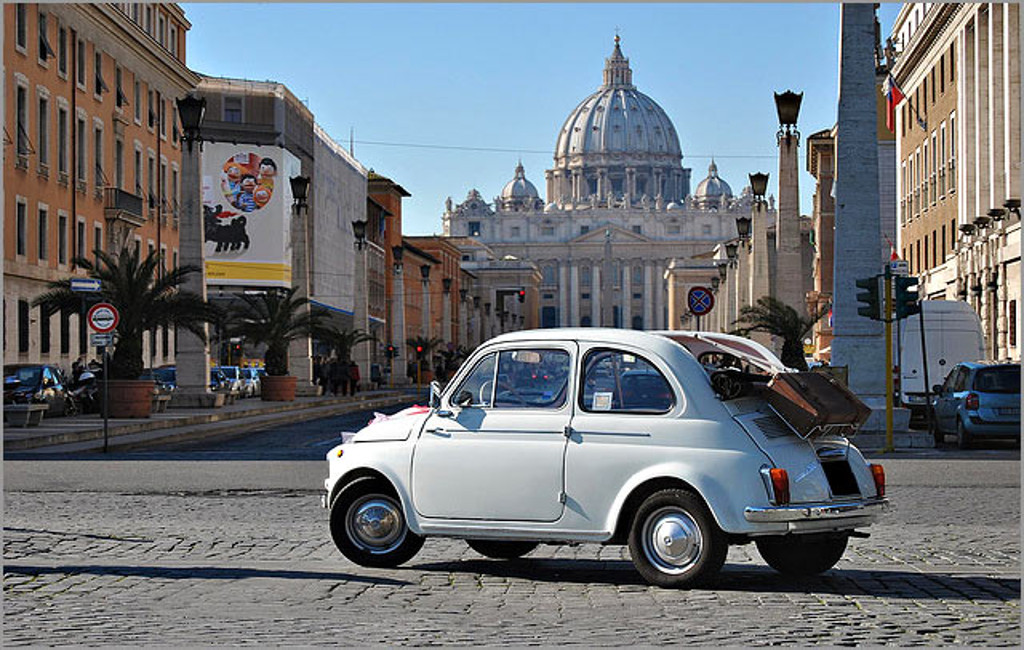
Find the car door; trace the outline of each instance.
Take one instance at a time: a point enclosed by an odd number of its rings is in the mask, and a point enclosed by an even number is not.
[[[955,431],[955,419],[957,403],[956,396],[957,386],[962,383],[961,378],[965,372],[964,368],[957,366],[950,372],[942,386],[942,390],[937,400],[936,407],[936,416],[943,431],[950,432]]]
[[[57,380],[52,370],[49,366],[44,366],[42,370],[41,387],[43,396],[48,405],[48,414],[61,415],[64,410],[64,401],[62,393],[59,389]]]
[[[574,342],[545,345],[507,345],[483,355],[455,388],[446,393],[441,405],[428,418],[417,441],[412,460],[412,491],[414,506],[423,517],[449,519],[553,522],[559,519],[563,510],[564,462],[567,428],[572,417],[571,372],[577,351]]]

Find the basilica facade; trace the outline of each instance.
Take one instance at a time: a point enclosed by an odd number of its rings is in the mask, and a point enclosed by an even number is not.
[[[669,323],[665,275],[670,266],[678,268],[705,257],[717,244],[737,238],[736,217],[750,214],[752,197],[748,187],[736,196],[711,159],[706,177],[691,191],[691,169],[684,166],[680,139],[670,118],[656,102],[633,85],[631,68],[616,36],[613,52],[605,61],[602,85],[573,109],[557,134],[553,167],[545,172],[546,201],[528,178],[521,163],[516,166],[513,177],[490,203],[475,189],[470,190],[465,200],[457,204],[448,198],[443,215],[443,234],[452,237],[468,237],[486,244],[500,259],[530,261],[540,272],[539,301],[540,323],[542,327],[593,326],[662,329],[679,325]]]

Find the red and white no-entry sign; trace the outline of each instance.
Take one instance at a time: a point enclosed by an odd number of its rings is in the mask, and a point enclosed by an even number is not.
[[[112,305],[108,303],[98,303],[90,308],[87,315],[87,320],[90,327],[95,331],[101,333],[105,333],[113,331],[116,327],[119,321],[119,314],[116,308]]]

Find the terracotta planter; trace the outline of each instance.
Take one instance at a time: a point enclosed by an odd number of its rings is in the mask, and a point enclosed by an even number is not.
[[[296,391],[297,377],[291,376],[273,376],[267,375],[261,379],[261,396],[263,401],[294,401]]]
[[[109,409],[111,418],[147,418],[151,415],[154,384],[152,380],[118,380],[110,379],[109,384]],[[103,386],[102,380],[99,386]]]

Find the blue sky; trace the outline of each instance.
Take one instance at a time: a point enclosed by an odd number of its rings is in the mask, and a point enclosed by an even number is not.
[[[412,194],[403,207],[406,234],[440,233],[444,200],[450,194],[457,203],[474,187],[489,199],[499,194],[521,157],[528,177],[544,195],[543,171],[551,166],[557,132],[573,108],[600,85],[604,58],[610,54],[617,27],[638,87],[664,108],[679,132],[685,166],[693,168],[693,186],[704,177],[713,154],[721,176],[739,193],[751,171],[771,173],[770,193],[777,194],[776,117],[772,93],[791,89],[805,94],[798,127],[804,136],[834,125],[838,92],[839,5],[825,3],[755,4],[183,4],[192,26],[188,39],[188,66],[204,74],[283,82],[310,107],[319,123],[347,149],[352,129],[356,157],[368,167],[397,181]],[[804,172],[800,179],[801,211],[810,214],[814,180]],[[883,3],[880,13],[883,35],[888,33],[900,5]]]

